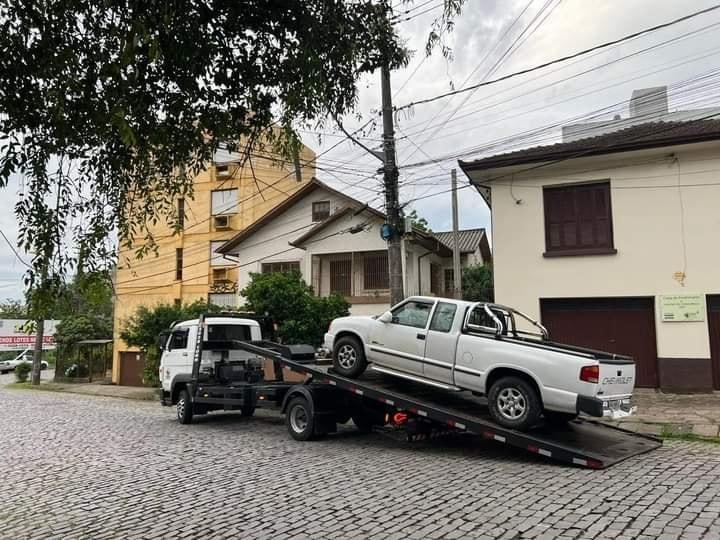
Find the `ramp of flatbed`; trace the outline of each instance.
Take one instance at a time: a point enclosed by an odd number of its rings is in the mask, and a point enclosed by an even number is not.
[[[354,393],[446,424],[502,443],[521,448],[561,461],[591,468],[604,468],[634,456],[648,452],[661,446],[662,442],[656,438],[635,433],[587,420],[577,420],[562,426],[540,425],[525,433],[501,427],[490,418],[485,398],[474,396],[469,392],[453,392],[383,374],[369,370],[358,379],[349,379],[333,373],[331,366],[283,359],[283,363],[293,370],[311,375],[316,382],[325,382]]]

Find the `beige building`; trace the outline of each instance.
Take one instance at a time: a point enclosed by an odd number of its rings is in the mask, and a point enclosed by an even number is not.
[[[720,119],[682,122],[649,123],[598,136],[459,163],[492,210],[495,300],[517,308],[543,320],[554,339],[634,356],[638,367],[637,385],[680,390],[720,390]]]
[[[214,164],[194,178],[194,197],[176,200],[178,214],[183,223],[183,232],[174,235],[169,223],[162,223],[151,229],[158,246],[157,254],[150,254],[141,259],[136,258],[134,250],[120,250],[118,262],[114,324],[113,383],[135,385],[140,384],[144,360],[139,353],[126,345],[118,336],[124,321],[141,306],[152,306],[162,303],[188,303],[198,300],[210,301],[215,304],[235,307],[237,300],[239,271],[235,262],[224,258],[214,251],[229,239],[272,210],[313,178],[315,153],[305,146],[299,156],[299,168],[270,155],[266,158],[252,156],[253,177],[249,162],[240,168],[239,156],[221,152],[216,155]]]

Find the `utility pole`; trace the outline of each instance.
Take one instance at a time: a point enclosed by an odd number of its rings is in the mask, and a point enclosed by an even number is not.
[[[451,185],[452,207],[452,220],[453,254],[453,278],[454,298],[459,299],[462,297],[461,268],[459,238],[459,224],[458,211],[457,188],[457,176],[456,169],[451,169]]]
[[[38,299],[31,297],[32,315],[35,315],[35,326],[36,334],[33,357],[31,377],[31,385],[39,385],[40,383],[42,355],[43,351],[44,331],[44,310],[39,309],[38,304]],[[41,271],[41,287],[44,288],[47,282],[48,270],[47,262],[45,262]]]
[[[384,63],[381,70],[384,164],[384,181],[387,221],[391,229],[391,234],[387,240],[388,250],[390,297],[392,306],[404,299],[402,268],[401,234],[402,226],[400,215],[398,185],[398,171],[395,159],[395,147],[393,115],[389,65]]]

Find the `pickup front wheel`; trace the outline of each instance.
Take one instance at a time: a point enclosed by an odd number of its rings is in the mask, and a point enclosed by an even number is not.
[[[333,366],[335,371],[339,374],[346,377],[355,378],[359,376],[365,371],[367,364],[362,344],[354,337],[347,336],[338,339],[334,346],[333,355]]]
[[[508,428],[520,430],[524,430],[536,423],[540,416],[542,410],[540,398],[534,388],[522,378],[511,376],[500,378],[492,385],[488,394],[488,403],[490,414],[494,421]]]

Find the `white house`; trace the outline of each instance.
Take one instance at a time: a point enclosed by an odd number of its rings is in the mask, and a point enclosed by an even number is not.
[[[218,261],[233,259],[239,267],[239,292],[250,282],[252,273],[298,270],[318,295],[341,294],[350,302],[352,314],[377,314],[389,308],[389,278],[386,242],[380,237],[380,227],[385,221],[384,214],[328,186],[315,178],[284,202],[217,249]],[[432,234],[414,229],[403,236],[403,274],[406,294],[443,294],[452,287],[452,243],[440,234],[441,239]],[[484,229],[460,231],[461,254],[466,264],[482,263],[490,259],[490,249]]]
[[[696,120],[684,122],[647,123],[590,138],[536,147],[459,164],[492,209],[495,300],[541,318],[555,339],[634,356],[638,367],[637,385],[678,390],[720,390],[720,120]]]

